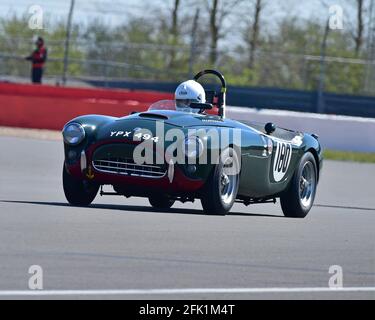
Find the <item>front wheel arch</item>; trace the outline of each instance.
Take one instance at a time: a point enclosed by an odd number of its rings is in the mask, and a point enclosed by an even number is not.
[[[320,176],[320,162],[319,157],[317,152],[314,148],[310,148],[310,149],[305,152],[305,153],[309,152],[314,156],[316,164],[317,172],[317,182],[319,182]]]

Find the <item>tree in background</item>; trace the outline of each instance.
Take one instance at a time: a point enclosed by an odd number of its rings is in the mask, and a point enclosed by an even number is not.
[[[255,0],[255,4],[253,21],[249,25],[249,29],[247,37],[246,37],[249,44],[249,68],[252,69],[254,68],[255,53],[258,45],[259,39],[261,20],[260,22],[261,16],[261,14],[263,7],[264,0]]]
[[[63,65],[60,60],[62,60],[64,56],[64,42],[61,40],[65,38],[66,32],[66,25],[65,21],[58,21],[52,27],[48,28],[49,32],[45,39],[46,44],[49,48],[49,57],[48,61],[46,65],[46,74],[52,75],[56,75],[60,76],[63,72]],[[70,77],[79,76],[82,74],[83,68],[82,64],[76,62],[76,60],[80,60],[84,59],[85,53],[82,49],[79,44],[80,34],[80,26],[74,23],[71,30],[71,42],[69,50],[69,58],[71,62],[69,63],[67,72]]]
[[[219,33],[219,28],[218,10],[219,0],[212,0],[212,2],[210,5],[207,1],[207,5],[209,9],[210,15],[210,25],[209,23],[210,29],[211,40],[210,47],[210,58],[209,60],[211,65],[215,65],[217,60],[217,52],[218,42],[221,35]]]
[[[179,31],[179,18],[180,0],[174,0],[174,5],[172,11],[172,22],[170,31],[171,35],[171,44],[174,46],[178,45],[179,40],[180,36]],[[175,58],[176,52],[174,48],[172,48],[170,56],[169,67],[172,68],[175,66]]]
[[[359,56],[364,40],[364,0],[356,0],[357,12],[357,25],[356,32],[354,36],[355,44],[355,50],[356,56]]]
[[[117,34],[116,34],[105,24],[100,20],[96,19],[88,24],[87,28],[82,35],[82,39],[86,53],[86,60],[102,60],[105,62],[110,61],[114,61],[118,51],[123,49],[113,45],[118,40],[115,38],[122,38]],[[86,64],[85,67],[85,73],[91,76],[109,76],[113,77],[116,76],[121,76],[121,72],[110,70],[104,65]]]
[[[122,79],[126,78],[171,81],[179,81],[199,69],[210,67],[219,67],[232,85],[257,86],[268,86],[284,88],[316,90],[319,77],[319,70],[324,24],[315,19],[301,19],[284,10],[284,16],[279,16],[277,24],[270,27],[269,15],[273,8],[273,3],[265,0],[206,0],[202,3],[198,0],[169,0],[166,6],[148,5],[148,14],[132,15],[121,24],[113,25],[97,20],[84,24],[75,24],[73,28],[69,69],[69,76],[84,76]],[[355,61],[364,55],[364,42],[366,38],[367,0],[356,0],[357,15],[349,17],[357,22],[344,29],[330,32],[327,42],[326,89],[334,92],[363,93],[364,66],[360,64],[351,64],[333,60],[337,57],[350,58]],[[0,53],[9,57],[0,64],[0,73],[28,76],[29,67],[26,63],[15,59],[29,53],[32,43],[33,31],[26,27],[27,17],[12,16],[0,21]],[[44,37],[49,49],[49,61],[47,65],[47,75],[61,76],[62,70],[63,47],[65,36],[65,20],[59,21],[46,21],[46,29],[36,34]],[[240,30],[246,30],[246,35],[241,37]],[[354,8],[351,1],[347,8]],[[196,15],[200,8],[200,15]]]
[[[225,37],[226,32],[223,32],[223,28],[225,24],[226,19],[233,13],[233,9],[243,2],[245,0],[206,0],[205,3],[207,9],[209,13],[209,23],[210,45],[209,61],[212,67],[216,65],[218,58],[218,42]]]

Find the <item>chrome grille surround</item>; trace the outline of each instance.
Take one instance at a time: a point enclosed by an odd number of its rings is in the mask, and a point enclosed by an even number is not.
[[[121,175],[138,177],[151,178],[163,178],[168,173],[165,167],[161,165],[154,165],[144,164],[140,165],[135,163],[132,159],[120,158],[110,158],[108,159],[104,159],[94,160],[92,163],[95,170],[99,172]]]

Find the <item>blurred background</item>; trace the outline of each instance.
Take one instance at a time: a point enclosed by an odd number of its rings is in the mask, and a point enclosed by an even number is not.
[[[252,106],[281,108],[276,99],[266,101],[265,97],[279,97],[281,105],[293,110],[297,104],[304,111],[326,112],[330,105],[329,100],[337,100],[339,104],[357,100],[356,96],[375,97],[375,0],[312,0],[308,1],[288,0],[283,1],[267,0],[73,0],[66,1],[48,0],[33,1],[23,0],[2,0],[0,6],[0,76],[2,80],[16,82],[29,82],[30,64],[23,59],[33,49],[35,36],[44,36],[49,55],[44,78],[46,83],[61,85],[94,86],[172,91],[178,82],[191,77],[196,72],[205,68],[217,68],[223,73],[237,94],[230,97],[232,105],[250,104],[246,97],[253,95]],[[43,30],[33,30],[28,27],[31,14],[29,10],[35,3],[43,8]],[[329,7],[333,5],[339,5],[343,10],[343,28],[331,30],[327,23],[332,14]],[[360,113],[334,111],[342,114],[367,115]],[[375,104],[374,100],[367,99],[360,104]],[[296,96],[295,101],[291,101],[291,96]],[[324,92],[328,94],[323,102]]]

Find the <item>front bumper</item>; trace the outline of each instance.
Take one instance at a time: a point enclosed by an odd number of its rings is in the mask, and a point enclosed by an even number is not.
[[[66,168],[70,174],[79,179],[92,181],[102,185],[112,185],[121,188],[126,188],[130,194],[133,187],[135,193],[139,194],[139,190],[144,190],[146,194],[153,191],[162,192],[172,194],[178,194],[195,193],[201,189],[204,185],[206,179],[198,178],[193,178],[186,175],[183,168],[179,165],[173,165],[173,170],[170,170],[168,165],[166,165],[166,174],[155,177],[151,177],[135,176],[131,174],[127,174],[120,168],[118,172],[104,172],[94,165],[94,157],[96,161],[98,153],[103,155],[103,147],[109,147],[105,143],[101,143],[90,146],[87,150],[81,151],[79,159],[65,161]],[[126,150],[126,144],[122,147]],[[124,157],[129,156],[125,154]]]

